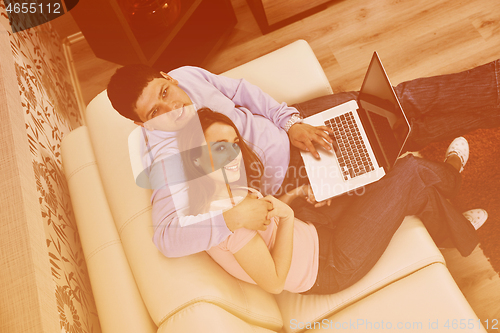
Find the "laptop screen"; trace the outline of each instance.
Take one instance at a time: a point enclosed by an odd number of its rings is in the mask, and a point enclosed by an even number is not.
[[[389,169],[393,166],[397,158],[401,153],[410,131],[410,126],[379,58],[376,51],[373,56],[362,86],[360,91],[359,100],[361,108],[365,110],[371,127],[384,158],[381,164]]]

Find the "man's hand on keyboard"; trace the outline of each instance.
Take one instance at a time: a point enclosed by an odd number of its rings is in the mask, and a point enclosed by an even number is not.
[[[329,127],[325,126],[319,126],[315,127],[308,124],[298,123],[291,126],[288,132],[289,137],[292,144],[299,149],[311,152],[318,160],[320,157],[314,145],[314,143],[318,144],[324,148],[328,150],[332,150],[332,145],[336,152],[338,148],[336,145],[336,142],[331,138],[329,134],[333,134],[333,132]]]

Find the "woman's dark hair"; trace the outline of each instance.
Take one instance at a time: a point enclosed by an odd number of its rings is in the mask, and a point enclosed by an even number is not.
[[[190,179],[188,192],[189,202],[189,214],[195,214],[206,213],[211,202],[215,189],[215,181],[207,177],[202,177],[206,174],[201,167],[194,164],[194,160],[200,157],[202,153],[202,149],[201,145],[204,140],[204,133],[213,123],[222,123],[230,126],[234,129],[239,140],[238,144],[241,150],[246,179],[240,179],[241,186],[247,186],[259,190],[260,188],[260,180],[263,173],[264,167],[259,157],[248,145],[239,132],[237,128],[230,118],[221,113],[215,112],[208,108],[202,108],[197,111],[198,119],[194,117],[192,122],[200,121],[203,133],[187,130],[179,132],[178,142],[187,179]],[[193,128],[189,124],[184,128]]]
[[[111,78],[107,87],[107,95],[113,107],[123,116],[134,121],[141,122],[141,120],[135,111],[137,101],[145,88],[153,79],[163,77],[160,71],[146,65],[138,64],[129,65],[119,68]]]

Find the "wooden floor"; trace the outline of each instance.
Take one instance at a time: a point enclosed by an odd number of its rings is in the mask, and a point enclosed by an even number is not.
[[[500,5],[497,0],[348,0],[331,2],[325,10],[266,35],[261,34],[245,0],[232,0],[238,20],[237,26],[219,51],[203,67],[217,74],[299,39],[304,39],[308,41],[322,65],[335,93],[359,89],[373,50],[378,51],[393,84],[414,78],[455,72],[467,69],[500,58]],[[462,259],[456,250],[443,250],[449,268],[462,291],[478,315],[483,320],[500,320],[500,279],[478,247],[471,256]],[[72,51],[85,103],[89,102],[94,96],[105,88],[109,77],[118,66],[94,57],[87,44],[83,41],[72,45]],[[490,328],[489,332],[499,332],[500,322],[496,330]]]

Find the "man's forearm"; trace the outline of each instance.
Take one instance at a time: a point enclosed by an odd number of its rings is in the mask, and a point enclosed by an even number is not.
[[[168,188],[155,192],[153,199],[152,221],[154,230],[153,235],[153,242],[162,253],[168,257],[180,257],[196,253],[207,250],[213,246],[217,245],[228,237],[231,233],[226,224],[223,216],[220,210],[194,216],[179,216],[178,212],[185,211],[180,207],[176,207],[173,199]]]
[[[217,245],[227,238],[231,233],[225,223],[222,215],[219,210],[218,215],[215,215],[208,219],[187,225],[183,226],[179,223],[178,218],[172,220],[168,223],[163,223],[155,228],[153,236],[153,241],[159,250],[167,257],[181,257],[208,250],[212,247]]]

